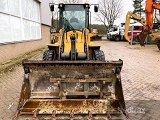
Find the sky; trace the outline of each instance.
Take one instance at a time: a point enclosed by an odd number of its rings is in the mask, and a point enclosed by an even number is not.
[[[121,17],[116,20],[115,22],[116,24],[120,24],[121,22],[125,22],[127,12],[129,11],[133,11],[133,2],[134,1],[130,0],[125,1],[127,0],[122,0],[124,5],[124,6]]]

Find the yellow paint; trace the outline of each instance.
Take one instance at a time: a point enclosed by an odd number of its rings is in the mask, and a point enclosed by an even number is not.
[[[101,44],[97,44],[97,43],[90,42],[89,45],[89,47],[96,47],[101,46]]]
[[[58,42],[54,44],[47,44],[47,46],[59,46],[59,43]]]
[[[82,32],[78,31],[73,32],[75,31],[70,31],[64,34],[64,53],[69,53],[71,48],[71,43],[70,36],[74,34],[76,37],[76,48],[78,53],[84,53],[84,37],[82,36]]]
[[[90,38],[96,34],[92,33],[89,33],[89,30],[85,28],[82,32],[80,31],[71,31],[65,32],[65,30],[64,29],[60,29],[59,33],[56,33],[52,34],[51,38],[54,38],[55,36],[58,37],[58,42],[57,42],[53,44],[47,44],[47,46],[51,46],[55,47],[53,46],[57,47],[60,46],[61,43],[64,43],[64,53],[69,53],[71,49],[71,42],[70,37],[71,35],[75,35],[76,39],[76,49],[78,53],[84,53],[84,43],[87,42],[88,46],[91,47],[99,47],[102,45],[100,44],[90,42]]]
[[[60,34],[58,33],[55,33],[51,34],[51,40],[54,40],[55,38],[60,36]]]

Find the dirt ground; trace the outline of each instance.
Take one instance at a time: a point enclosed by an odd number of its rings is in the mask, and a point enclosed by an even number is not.
[[[105,52],[106,60],[115,60],[122,59],[123,61],[123,65],[121,75],[123,88],[127,111],[129,113],[130,117],[131,120],[159,120],[160,116],[160,109],[159,111],[160,105],[160,52],[157,47],[156,45],[147,45],[144,47],[139,46],[141,45],[130,45],[126,42],[104,41],[97,42],[102,44],[102,48],[101,49]],[[13,115],[16,110],[20,94],[21,87],[23,80],[23,69],[21,65],[22,64],[20,64],[9,69],[8,72],[2,73],[0,75],[0,111],[0,120],[11,120],[11,119]],[[38,54],[31,59],[40,59],[42,58],[42,54]]]

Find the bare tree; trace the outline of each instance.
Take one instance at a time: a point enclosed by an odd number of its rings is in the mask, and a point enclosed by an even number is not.
[[[144,14],[144,10],[145,11],[143,7],[143,4],[142,4],[144,0],[133,0],[133,6],[134,8],[133,13],[134,13],[140,16],[141,18],[142,14]]]
[[[109,29],[112,25],[113,27],[114,21],[118,18],[119,18],[122,13],[123,3],[122,5],[122,0],[99,0],[99,14],[97,16],[97,20],[103,23],[107,28],[108,25]]]

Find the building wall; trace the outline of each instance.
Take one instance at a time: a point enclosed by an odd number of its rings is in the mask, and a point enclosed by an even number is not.
[[[42,32],[42,39],[29,41],[27,42],[22,42],[10,44],[2,45],[0,45],[0,64],[4,63],[11,59],[18,57],[25,54],[25,53],[33,51],[43,47],[45,47],[46,44],[50,42],[50,37],[49,28],[51,27],[44,25],[43,24],[41,28]]]
[[[20,56],[43,47],[50,41],[50,26],[49,28],[50,22],[50,16],[49,3],[51,3],[47,0],[23,0],[23,2],[20,0],[2,0],[4,1],[0,1],[0,32],[1,30],[0,37],[0,65],[3,63],[7,62],[9,60]]]
[[[48,25],[52,24],[51,23],[51,14],[50,10],[49,3],[51,3],[52,0],[40,0],[41,4],[41,23]]]

